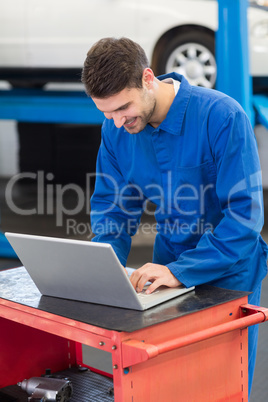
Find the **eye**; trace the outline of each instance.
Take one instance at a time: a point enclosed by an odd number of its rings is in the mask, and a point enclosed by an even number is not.
[[[131,103],[128,103],[124,105],[117,109],[117,111],[123,111],[129,108],[130,104]]]
[[[121,107],[118,111],[123,111],[127,109],[128,107],[128,105],[126,106]]]

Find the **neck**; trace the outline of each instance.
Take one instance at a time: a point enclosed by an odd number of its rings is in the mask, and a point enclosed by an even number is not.
[[[161,81],[156,78],[154,78],[154,90],[156,98],[156,106],[153,114],[150,120],[150,124],[155,128],[159,126],[166,117],[168,112],[175,97],[174,87],[173,84],[166,83]]]

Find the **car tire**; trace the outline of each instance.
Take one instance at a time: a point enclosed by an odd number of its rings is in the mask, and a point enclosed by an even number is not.
[[[156,66],[155,70],[157,75],[169,73],[174,71],[185,76],[186,79],[193,85],[201,86],[214,89],[215,85],[217,69],[215,57],[215,40],[214,35],[215,34],[199,30],[193,30],[189,31],[182,31],[170,40],[165,42],[163,49],[159,54],[156,62]]]

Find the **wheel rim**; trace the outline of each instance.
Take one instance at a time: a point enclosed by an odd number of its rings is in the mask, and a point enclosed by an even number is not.
[[[167,61],[166,68],[166,73],[176,72],[185,76],[190,83],[190,84],[209,88],[213,88],[215,84],[217,71],[216,62],[215,58],[213,54],[209,49],[202,45],[195,43],[186,43],[176,48],[170,55]]]

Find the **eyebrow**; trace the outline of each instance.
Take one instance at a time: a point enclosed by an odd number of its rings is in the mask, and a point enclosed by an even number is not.
[[[126,109],[127,109],[127,108],[132,102],[130,101],[111,112],[109,112],[101,111],[104,113],[111,113]]]

